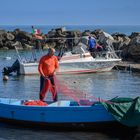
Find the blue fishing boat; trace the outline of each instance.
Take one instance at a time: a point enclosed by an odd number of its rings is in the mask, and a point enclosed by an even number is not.
[[[28,104],[27,106],[27,103],[31,103],[34,101],[30,100],[20,100],[16,99],[0,98],[0,119],[1,121],[24,124],[33,124],[37,126],[41,125],[45,126],[53,124],[60,125],[64,124],[63,125],[67,124],[74,125],[78,124],[79,125],[89,125],[94,126],[97,124],[105,124],[110,123],[121,122],[122,120],[122,124],[128,124],[128,126],[135,126],[140,125],[140,107],[138,104],[136,111],[132,110],[130,118],[130,107],[132,109],[134,102],[132,99],[126,102],[122,101],[118,103],[111,100],[107,102],[84,100],[80,100],[79,102],[67,100],[65,100],[54,102],[48,102],[43,104],[43,106],[39,106],[34,104]],[[129,109],[126,110],[122,113],[122,110],[120,114],[125,114],[129,116],[124,121],[125,116],[124,115],[120,115],[116,109],[119,104],[119,111],[120,109],[124,103],[125,103],[125,109],[127,108],[126,105],[127,105]],[[115,114],[111,113],[115,111],[111,111],[115,106],[117,107],[113,110],[116,110]],[[137,98],[137,102],[139,102],[140,98]],[[119,114],[117,119],[117,113]],[[128,115],[128,110],[129,110],[129,114]],[[122,116],[123,119],[121,119],[121,116]],[[129,123],[126,122],[129,121]],[[106,107],[109,106],[111,107]]]
[[[83,104],[85,105],[79,105],[77,102],[73,101],[68,101],[62,100],[64,101],[59,101],[52,103],[51,103],[46,106],[28,105],[24,105],[25,101],[21,100],[13,99],[2,99],[1,97],[0,102],[0,116],[1,120],[7,120],[17,122],[29,123],[44,124],[42,125],[53,123],[59,124],[68,123],[80,123],[82,124],[87,123],[106,122],[115,121],[115,119],[113,117],[101,104],[89,105]]]

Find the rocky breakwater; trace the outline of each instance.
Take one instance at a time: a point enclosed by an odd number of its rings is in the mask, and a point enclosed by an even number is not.
[[[30,49],[34,48],[37,49],[41,48],[44,49],[49,47],[53,47],[59,50],[63,49],[68,50],[73,50],[73,47],[77,46],[80,42],[86,45],[87,45],[88,40],[88,36],[91,36],[95,38],[98,44],[102,45],[103,49],[107,50],[109,46],[116,51],[118,51],[124,61],[131,61],[140,62],[140,33],[136,32],[131,33],[131,35],[126,35],[121,33],[117,33],[109,34],[100,29],[92,30],[94,31],[86,30],[82,32],[78,30],[74,31],[68,31],[64,29],[66,28],[56,28],[58,29],[54,29],[50,30],[47,34],[40,33],[42,34],[37,35],[27,32],[23,31],[19,29],[15,29],[14,31],[10,31],[0,30],[0,49],[14,49],[14,46],[16,46],[20,49]]]

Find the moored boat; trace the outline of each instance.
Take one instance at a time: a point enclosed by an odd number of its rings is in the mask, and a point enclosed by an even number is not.
[[[77,51],[75,48],[74,52],[75,53],[69,52],[64,53],[64,54],[59,61],[60,67],[58,72],[56,73],[59,74],[77,74],[86,73],[101,72],[110,71],[117,63],[121,61],[121,59],[116,55],[114,51],[100,52],[96,53],[96,57],[95,58],[87,51],[85,45],[84,47],[83,44],[76,47],[77,49],[78,47]],[[14,72],[16,68],[18,73],[18,74],[27,75],[39,74],[38,73],[38,62],[37,60],[33,61],[28,61],[22,60],[20,56],[18,54],[18,60],[12,65],[14,66],[8,69],[4,68],[4,73],[6,74],[11,72],[12,70],[12,68]]]
[[[90,124],[90,123],[94,125],[94,123],[104,123],[111,122],[115,121],[115,120],[111,114],[100,104],[97,104],[93,102],[94,105],[86,105],[88,104],[80,105],[74,101],[66,101],[66,100],[54,102],[55,103],[51,103],[46,106],[41,106],[33,105],[35,106],[30,106],[23,104],[28,101],[26,101],[15,99],[7,99],[1,98],[0,101],[0,118],[1,120],[10,121],[8,120],[15,122],[28,123],[41,124],[45,125],[52,124],[77,124]]]
[[[140,110],[139,106],[140,102],[140,97],[134,98],[136,99],[126,98],[114,99],[107,101],[100,100],[100,101],[83,100],[79,100],[79,102],[75,101],[67,100],[63,100],[55,102],[49,102],[42,104],[38,106],[38,104],[26,104],[28,103],[32,103],[32,100],[20,100],[16,99],[0,98],[0,120],[3,121],[24,124],[33,124],[37,126],[41,126],[39,125],[45,126],[53,124],[58,125],[74,125],[80,124],[81,126],[88,125],[95,127],[97,124],[101,124],[116,123],[118,122],[130,127],[136,126],[140,126]]]

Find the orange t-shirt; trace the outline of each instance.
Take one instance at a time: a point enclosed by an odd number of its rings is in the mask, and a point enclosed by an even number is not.
[[[38,68],[40,74],[42,75],[43,72],[44,76],[50,76],[54,74],[55,70],[59,67],[58,60],[56,56],[52,56],[47,55],[43,56],[40,60]]]

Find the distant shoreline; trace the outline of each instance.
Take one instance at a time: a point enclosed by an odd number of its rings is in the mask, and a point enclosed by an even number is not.
[[[57,28],[66,27],[67,30],[78,30],[82,31],[87,30],[94,30],[100,28],[98,29],[102,29],[107,32],[111,34],[117,32],[123,33],[127,35],[129,35],[133,32],[140,32],[140,25],[33,25],[34,27],[38,28],[44,33],[48,33],[48,31],[49,31],[53,28]],[[0,25],[0,30],[3,29],[7,30],[8,31],[12,31],[16,29],[16,28],[20,28],[20,29],[25,31],[27,32],[31,32],[31,27],[32,25]]]

